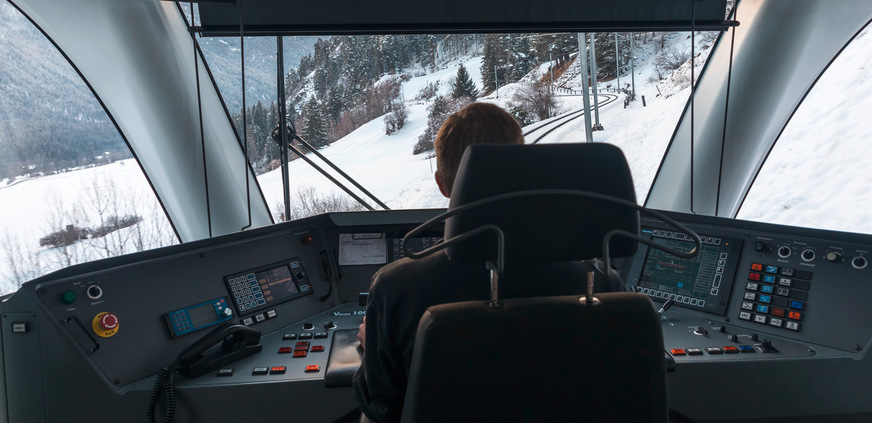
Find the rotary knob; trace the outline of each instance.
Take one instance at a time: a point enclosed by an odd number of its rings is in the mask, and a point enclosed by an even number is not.
[[[303,330],[313,330],[314,328],[314,324],[310,322],[307,322],[302,325]]]
[[[765,253],[771,251],[771,247],[768,243],[761,241],[756,241],[754,244],[754,250],[757,252]]]
[[[868,264],[868,260],[863,256],[857,256],[855,257],[854,257],[851,263],[854,268],[859,269],[864,269]]]
[[[787,246],[783,246],[778,249],[778,256],[782,258],[786,258],[790,256],[792,252],[791,248]]]
[[[802,260],[809,262],[815,259],[816,256],[814,251],[810,249],[806,249],[802,251],[801,256]]]
[[[825,257],[827,261],[831,262],[832,263],[837,263],[841,261],[842,260],[842,256],[840,253],[836,252],[828,252]]]
[[[112,313],[106,313],[100,320],[99,326],[104,330],[112,330],[118,327],[118,317]]]

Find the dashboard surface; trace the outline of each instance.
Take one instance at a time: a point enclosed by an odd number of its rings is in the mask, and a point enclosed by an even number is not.
[[[229,323],[260,330],[260,351],[193,378],[176,377],[178,421],[219,421],[286,418],[290,414],[303,421],[334,421],[355,411],[348,368],[337,379],[331,355],[354,354],[353,334],[365,313],[360,294],[368,291],[372,275],[384,264],[403,257],[401,237],[416,225],[440,213],[440,209],[328,214],[192,243],[72,267],[29,282],[1,304],[4,377],[2,422],[116,421],[141,419],[158,372],[211,331]],[[699,256],[683,260],[642,245],[635,256],[614,260],[629,289],[649,295],[655,308],[671,298],[674,305],[662,314],[663,341],[675,367],[669,376],[670,407],[693,421],[864,420],[872,419],[872,406],[866,400],[872,389],[872,361],[867,353],[872,343],[872,309],[866,305],[872,294],[872,269],[868,265],[872,243],[871,236],[668,213],[700,234],[704,243]],[[690,238],[653,218],[642,218],[642,237],[676,248],[688,248]],[[440,230],[412,240],[416,250],[438,242]],[[220,357],[220,345],[206,351]]]

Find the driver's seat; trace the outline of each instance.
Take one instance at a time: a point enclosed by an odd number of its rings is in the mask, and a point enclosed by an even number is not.
[[[456,302],[429,307],[421,318],[416,335],[402,417],[402,422],[557,422],[561,421],[608,422],[667,422],[666,369],[660,322],[650,300],[642,294],[626,293],[596,294],[595,301],[580,295],[499,300],[498,307],[487,301]],[[539,188],[569,188],[590,190],[635,202],[628,166],[619,148],[603,144],[535,146],[472,146],[465,154],[453,191],[451,209],[495,194]],[[552,197],[522,198],[474,212],[455,215],[446,222],[446,239],[486,224],[496,224],[506,233],[506,262],[585,260],[602,256],[602,237],[613,227],[638,234],[638,212],[612,203],[556,195]],[[589,179],[581,186],[536,186],[527,175],[535,169],[558,169],[562,166],[583,166],[573,172]],[[479,236],[470,243],[462,243],[448,249],[450,260],[485,262],[493,253],[495,237]],[[629,256],[635,251],[635,242],[615,239],[610,250],[614,256]],[[550,181],[549,175],[537,175],[544,181]],[[543,166],[529,165],[542,159]],[[542,282],[530,278],[530,285]],[[472,283],[488,284],[486,279]]]

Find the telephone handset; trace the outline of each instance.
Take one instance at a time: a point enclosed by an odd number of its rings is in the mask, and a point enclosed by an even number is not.
[[[195,378],[230,363],[261,351],[263,347],[260,343],[261,332],[256,329],[241,325],[229,325],[225,324],[214,329],[180,353],[176,361],[159,372],[147,406],[147,422],[155,423],[154,414],[162,391],[166,398],[164,422],[173,422],[175,413],[175,397],[174,376],[177,369],[188,378]],[[221,348],[213,348],[220,342]]]
[[[180,372],[187,377],[194,378],[219,368],[227,364],[261,351],[263,347],[260,343],[261,332],[256,329],[241,325],[223,325],[211,331],[179,354],[178,363]],[[222,343],[220,348],[214,348],[218,343]]]

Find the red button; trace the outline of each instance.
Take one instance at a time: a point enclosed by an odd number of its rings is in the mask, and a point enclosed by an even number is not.
[[[325,348],[321,345],[317,345],[319,346],[314,346],[311,348],[311,352],[323,352]]]
[[[684,349],[671,349],[671,351],[670,351],[673,356],[681,356],[686,355],[686,353]]]
[[[281,347],[278,352],[279,354],[290,353],[293,351],[291,347]]]
[[[284,366],[274,366],[276,367],[271,367],[270,372],[270,374],[284,374],[286,370],[286,367]]]
[[[793,311],[789,311],[788,314],[788,318],[790,319],[797,320],[801,320],[802,315],[801,314],[800,312]]]
[[[785,313],[785,310],[780,308],[772,308],[771,310],[771,314],[775,316],[782,317],[784,317]]]
[[[726,353],[738,353],[739,351],[738,347],[734,346],[724,346],[723,349]]]
[[[309,373],[310,372],[319,372],[320,369],[319,365],[307,365],[305,369],[305,372]]]
[[[758,273],[751,272],[749,275],[748,279],[754,281],[760,281],[761,277],[762,276]]]
[[[308,353],[308,351],[304,350],[296,350],[298,351],[294,351],[293,358],[299,358],[306,357]]]
[[[118,320],[117,316],[111,313],[107,313],[101,318],[100,325],[104,330],[110,330],[116,328],[118,325]]]
[[[763,269],[763,265],[761,264],[756,263],[752,263],[751,268],[751,270],[756,271],[762,271]]]

